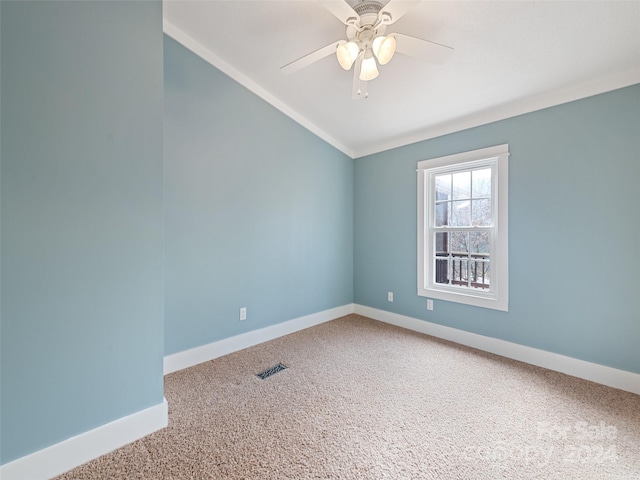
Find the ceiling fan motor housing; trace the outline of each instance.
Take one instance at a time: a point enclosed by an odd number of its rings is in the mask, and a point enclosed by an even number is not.
[[[378,20],[378,15],[380,11],[383,7],[383,4],[376,1],[366,0],[356,4],[353,8],[355,12],[359,15],[360,19],[360,26],[370,25],[374,25]]]
[[[379,12],[383,8],[383,4],[377,1],[367,0],[358,3],[353,7],[354,11],[359,15],[359,19],[352,24],[347,25],[346,33],[349,40],[358,42],[364,47],[369,46],[374,37],[378,35],[383,35],[386,29],[386,22],[380,21]]]
[[[383,4],[377,1],[369,0],[365,0],[359,2],[353,6],[354,11],[360,16],[368,14],[373,14],[377,15],[382,8],[383,8]]]

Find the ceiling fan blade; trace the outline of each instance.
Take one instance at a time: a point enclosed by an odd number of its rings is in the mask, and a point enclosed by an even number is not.
[[[358,20],[360,16],[354,11],[352,7],[343,0],[319,0],[318,3],[328,10],[331,13],[340,20],[343,24],[348,25]]]
[[[454,48],[403,34],[391,34],[396,37],[396,51],[409,56],[417,58],[421,60],[440,65],[446,62],[454,52]]]
[[[354,65],[354,71],[352,93],[352,100],[358,100],[368,98],[367,87],[368,82],[359,80],[359,76],[361,69],[362,60],[364,59],[362,54],[357,57],[355,64]]]
[[[336,41],[328,45],[306,55],[284,66],[279,69],[285,74],[291,74],[323,58],[335,53],[338,46],[342,41]]]
[[[384,14],[388,14],[392,18],[388,21],[384,23],[391,24],[395,22],[410,10],[423,0],[391,0],[379,11],[379,18],[382,19]]]

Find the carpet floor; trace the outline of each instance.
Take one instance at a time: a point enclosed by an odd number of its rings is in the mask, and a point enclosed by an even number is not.
[[[351,315],[165,376],[165,393],[169,406],[169,427],[61,475],[58,480],[103,479],[406,479],[640,479],[640,396],[430,337],[355,315]],[[255,374],[280,362],[288,368],[262,381]]]

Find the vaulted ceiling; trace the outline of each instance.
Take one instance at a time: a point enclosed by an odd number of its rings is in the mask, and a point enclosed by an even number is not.
[[[334,55],[330,55],[290,75],[282,74],[280,67],[334,41],[345,39],[345,26],[319,2],[312,0],[210,1],[164,0],[164,31],[224,72],[348,155],[354,158],[640,82],[640,1],[422,1],[386,30],[402,33],[452,47],[455,51],[444,65],[436,65],[397,53],[388,64],[379,67],[380,76],[368,83],[368,99],[352,100],[353,73],[340,67]],[[347,0],[353,6],[360,0]]]

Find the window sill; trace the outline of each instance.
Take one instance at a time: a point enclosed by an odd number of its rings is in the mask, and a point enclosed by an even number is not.
[[[422,289],[418,292],[418,296],[427,297],[434,299],[469,305],[478,307],[491,309],[508,312],[508,298],[502,298],[474,295],[473,293],[453,292],[434,289]]]

